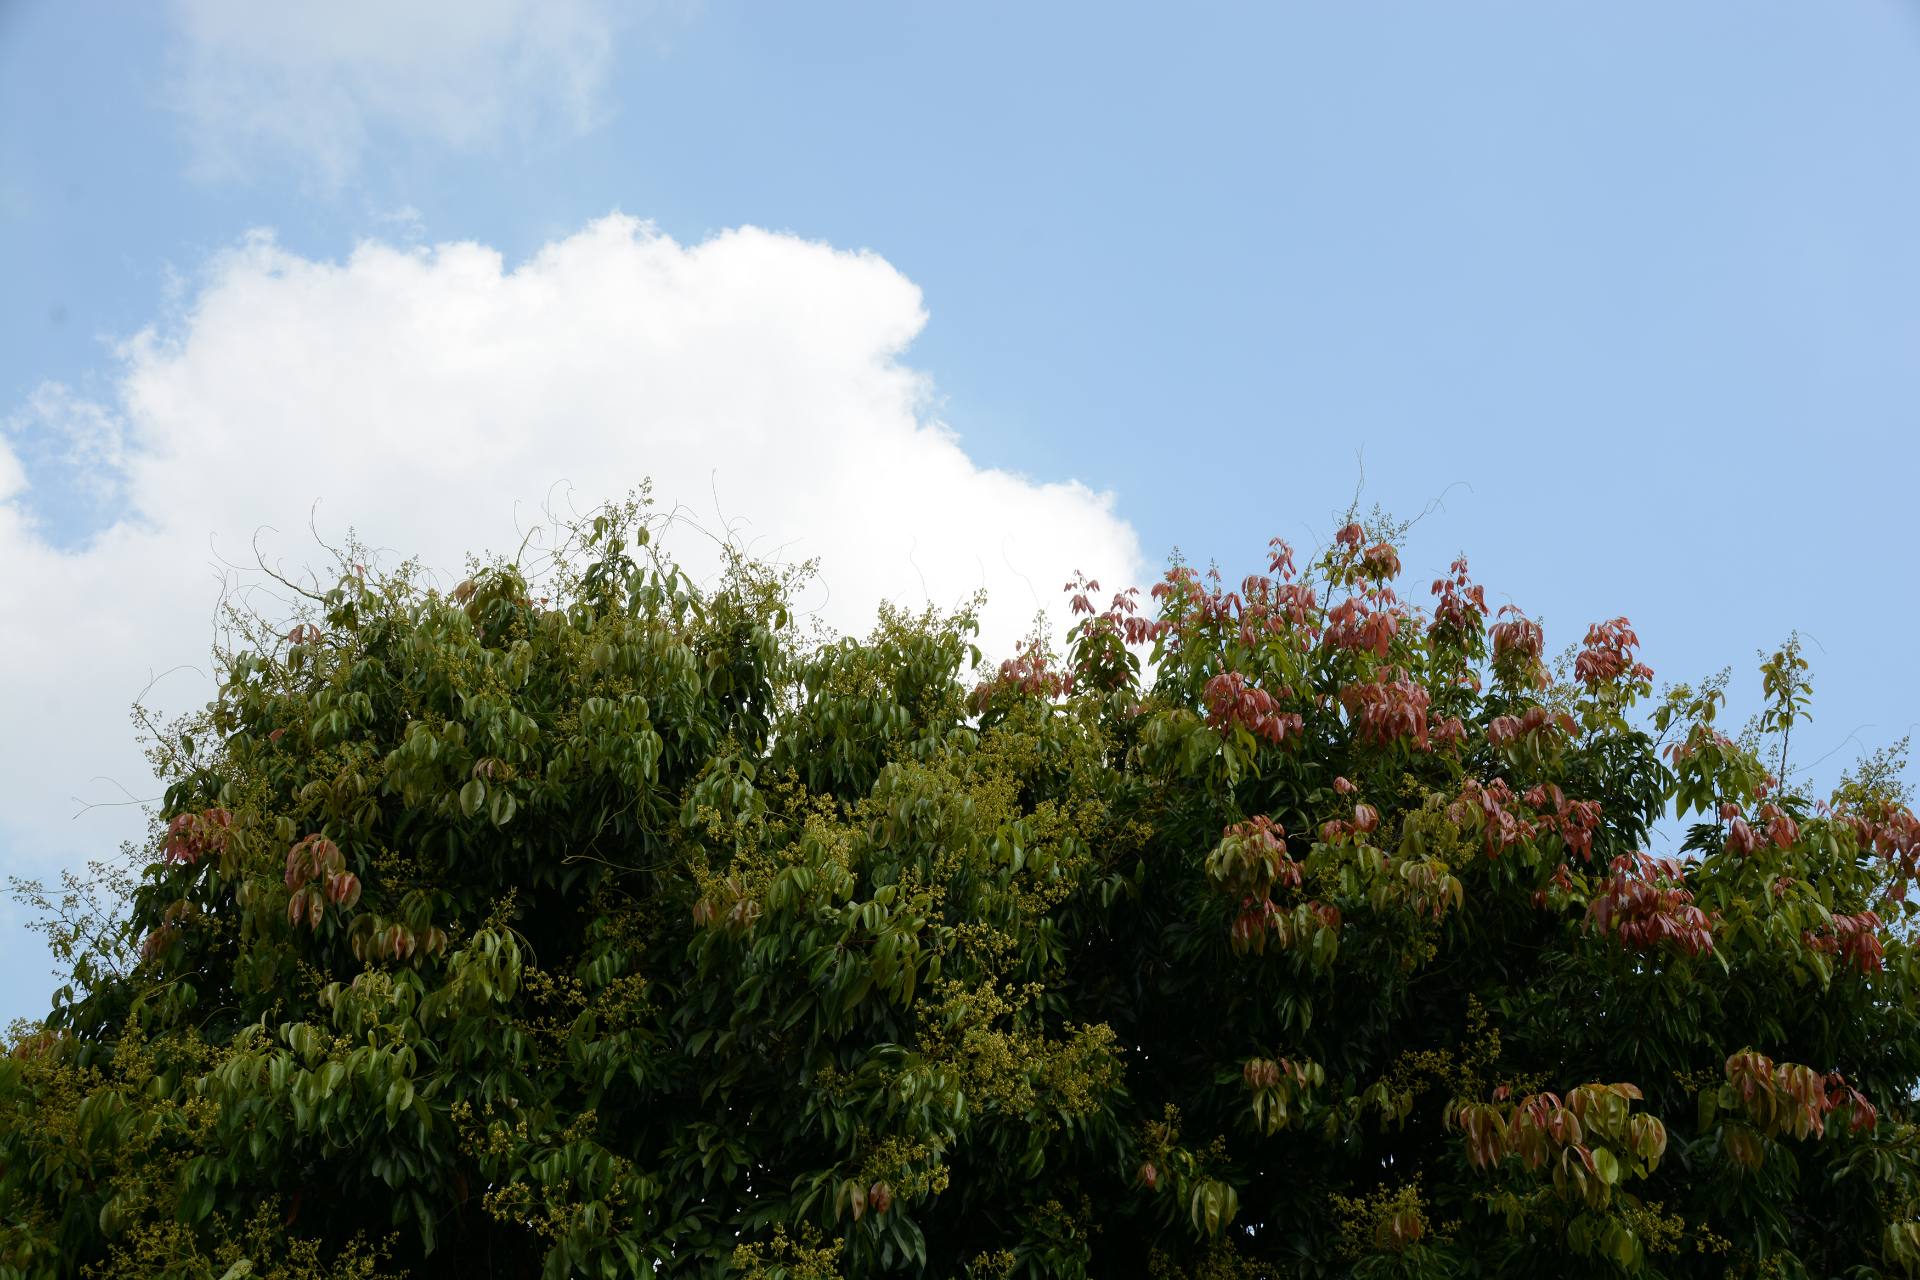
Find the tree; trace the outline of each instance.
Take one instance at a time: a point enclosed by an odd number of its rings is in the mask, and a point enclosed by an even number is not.
[[[7,1275],[1002,1276],[1897,1275],[1920,1267],[1920,1033],[1907,895],[1920,843],[1891,755],[1871,758],[1822,803],[1763,763],[1807,713],[1805,667],[1793,645],[1768,664],[1769,711],[1743,742],[1718,730],[1716,684],[1654,692],[1625,619],[1598,624],[1556,673],[1533,620],[1489,606],[1458,561],[1422,609],[1400,600],[1391,524],[1351,522],[1300,573],[1284,543],[1240,589],[1176,563],[1146,600],[1075,578],[1066,654],[1037,638],[978,683],[971,614],[883,612],[867,639],[807,639],[788,610],[799,577],[734,555],[710,588],[697,587],[652,540],[662,521],[634,501],[597,514],[538,579],[494,561],[449,593],[354,566],[271,630],[241,618],[214,703],[155,744],[169,779],[156,840],[115,930],[63,927],[70,949],[137,947],[138,963],[90,965],[0,1061],[0,1272]],[[1673,857],[1644,853],[1664,816],[1685,832]]]

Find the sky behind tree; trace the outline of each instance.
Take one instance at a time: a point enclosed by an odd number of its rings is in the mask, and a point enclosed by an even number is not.
[[[0,7],[0,572],[11,608],[0,637],[0,870],[43,877],[136,837],[151,785],[124,712],[151,677],[165,710],[205,699],[210,619],[261,535],[274,564],[304,566],[347,530],[453,573],[466,550],[511,550],[546,503],[612,498],[646,477],[710,529],[735,521],[762,551],[823,558],[822,618],[855,629],[880,597],[950,604],[988,589],[988,648],[1004,651],[1072,570],[1146,581],[1173,551],[1244,574],[1275,534],[1311,548],[1353,497],[1413,517],[1407,595],[1464,549],[1494,596],[1542,617],[1555,650],[1604,617],[1631,616],[1662,679],[1693,680],[1735,662],[1735,724],[1757,698],[1754,652],[1806,631],[1818,695],[1806,758],[1821,781],[1920,721],[1912,526],[1920,429],[1920,7],[1898,0],[1805,3],[1087,6],[466,0],[264,7],[220,0],[94,7],[23,0]],[[0,1016],[36,1010],[48,990],[39,945],[11,906],[0,910]]]

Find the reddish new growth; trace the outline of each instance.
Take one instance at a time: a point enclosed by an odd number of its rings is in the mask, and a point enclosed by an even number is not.
[[[1228,827],[1223,831],[1221,841],[1207,858],[1207,874],[1220,886],[1267,897],[1275,885],[1298,889],[1302,880],[1300,868],[1288,854],[1283,826],[1268,816],[1260,815]]]
[[[1157,637],[1165,626],[1137,616],[1139,588],[1131,587],[1112,596],[1108,609],[1103,613],[1096,613],[1089,594],[1100,590],[1099,582],[1076,572],[1075,577],[1064,585],[1063,591],[1071,593],[1070,608],[1072,614],[1092,618],[1091,627],[1121,635],[1127,645],[1145,644]]]
[[[1490,611],[1485,601],[1484,587],[1470,583],[1467,560],[1463,557],[1455,560],[1450,567],[1451,576],[1435,579],[1431,592],[1437,598],[1429,633],[1445,630],[1461,636],[1479,632]]]
[[[1243,899],[1230,932],[1230,940],[1234,950],[1264,952],[1267,935],[1272,933],[1282,950],[1318,932],[1339,932],[1342,919],[1337,907],[1314,900],[1298,905],[1290,911],[1284,910],[1270,900],[1249,896]]]
[[[356,929],[352,937],[352,945],[355,956],[363,961],[378,959],[406,961],[418,954],[437,955],[444,953],[447,942],[446,933],[437,927],[429,927],[420,933],[400,923],[386,923],[376,918],[363,918],[362,923],[373,926],[364,930]]]
[[[1909,883],[1920,874],[1920,822],[1910,810],[1903,807],[1877,806],[1867,812],[1846,814],[1845,820],[1853,827],[1860,849],[1870,850],[1899,872],[1888,894],[1896,901],[1904,901]]]
[[[1380,825],[1380,815],[1374,806],[1363,802],[1355,804],[1351,820],[1334,819],[1322,824],[1320,831],[1322,842],[1328,844],[1336,844],[1345,840],[1348,835],[1367,835],[1375,831]],[[1347,782],[1343,777],[1336,782]]]
[[[140,949],[141,959],[151,961],[169,950],[177,939],[187,923],[199,914],[197,906],[188,900],[182,899],[169,904],[163,911],[160,924],[143,941]]]
[[[1389,543],[1380,543],[1366,549],[1361,558],[1362,565],[1369,576],[1379,581],[1386,581],[1397,577],[1401,571],[1401,563],[1396,549]]]
[[[1384,747],[1409,738],[1420,751],[1430,750],[1428,715],[1429,693],[1425,688],[1403,673],[1389,670],[1378,681],[1351,685],[1340,691],[1340,699],[1353,721],[1359,741]]]
[[[1512,811],[1509,807],[1516,804],[1516,798],[1503,778],[1496,778],[1484,785],[1472,777],[1464,782],[1460,796],[1448,807],[1448,818],[1459,827],[1476,826],[1481,830],[1486,855],[1491,859],[1520,841],[1531,839],[1539,828],[1535,822]]]
[[[1654,674],[1651,668],[1637,661],[1635,655],[1639,642],[1625,616],[1591,626],[1575,663],[1575,678],[1590,687],[1613,682],[1626,673],[1638,681],[1650,680]]]
[[[1281,909],[1269,899],[1262,899],[1249,895],[1243,898],[1230,931],[1231,944],[1236,951],[1263,950],[1265,938],[1270,928],[1276,928],[1282,915]]]
[[[1503,620],[1492,627],[1493,646],[1496,660],[1511,655],[1539,660],[1543,652],[1544,636],[1540,624],[1528,618],[1517,606],[1507,605],[1500,608],[1499,615]]]
[[[1838,957],[1843,967],[1850,967],[1861,973],[1878,972],[1883,969],[1883,949],[1878,934],[1883,922],[1874,911],[1864,911],[1855,915],[1832,914],[1830,927],[1803,932],[1803,941],[1809,949]]]
[[[1242,1080],[1252,1090],[1275,1090],[1285,1083],[1297,1090],[1303,1091],[1313,1086],[1315,1073],[1312,1063],[1295,1064],[1289,1058],[1272,1059],[1254,1058],[1243,1063]]]
[[[1503,620],[1491,627],[1495,671],[1516,684],[1544,687],[1547,681],[1541,658],[1544,648],[1544,635],[1540,624],[1528,618],[1516,606],[1508,605],[1500,608],[1499,615]]]
[[[1697,754],[1705,747],[1710,745],[1724,752],[1737,751],[1737,744],[1725,735],[1704,725],[1696,725],[1685,740],[1669,744],[1663,753],[1676,766]]]
[[[1190,639],[1195,628],[1238,621],[1244,638],[1254,633],[1248,603],[1237,593],[1223,592],[1218,570],[1210,570],[1206,576],[1207,586],[1203,585],[1199,574],[1188,566],[1174,566],[1168,570],[1162,582],[1155,585],[1151,594],[1158,603],[1161,616],[1153,636],[1172,634],[1178,647]],[[1266,579],[1249,578],[1248,584],[1265,583]]]
[[[1277,744],[1283,743],[1289,734],[1297,736],[1304,730],[1304,720],[1300,714],[1280,710],[1277,700],[1265,691],[1249,684],[1245,677],[1236,672],[1225,672],[1213,677],[1205,687],[1209,724],[1224,736],[1236,728],[1244,728],[1255,737]],[[1290,696],[1290,691],[1282,689],[1282,696]]]
[[[1601,884],[1589,905],[1588,924],[1601,933],[1611,933],[1627,948],[1644,951],[1669,943],[1695,957],[1713,950],[1712,922],[1693,902],[1692,894],[1685,888],[1679,863],[1638,852],[1615,857],[1610,864],[1611,873]]]
[[[1319,636],[1320,602],[1310,585],[1293,581],[1296,572],[1292,548],[1276,537],[1270,544],[1269,576],[1248,575],[1237,593],[1223,590],[1219,570],[1209,570],[1204,577],[1190,567],[1174,565],[1151,591],[1161,613],[1158,621],[1128,623],[1127,640],[1129,644],[1172,637],[1175,650],[1193,644],[1210,649],[1218,636],[1196,636],[1201,628],[1233,628],[1242,644],[1253,648],[1269,637],[1291,634],[1294,644],[1309,648]]]
[[[1162,615],[1170,615],[1175,623],[1191,621],[1205,623],[1222,621],[1238,616],[1244,606],[1238,594],[1222,592],[1219,570],[1210,570],[1206,577],[1212,588],[1203,586],[1200,575],[1189,566],[1174,566],[1167,571],[1162,582],[1155,585],[1151,594],[1161,605]]]
[[[977,712],[985,708],[996,695],[1007,692],[1017,692],[1031,697],[1052,698],[1071,692],[1073,681],[1071,674],[1052,669],[1050,659],[1039,639],[1033,639],[1023,645],[1016,657],[1003,661],[994,677],[979,684],[970,696],[973,709]]]
[[[1533,706],[1521,716],[1505,715],[1495,718],[1488,726],[1488,739],[1495,747],[1504,746],[1529,737],[1545,729],[1556,728],[1568,736],[1575,735],[1578,727],[1572,717],[1563,712],[1555,713],[1543,706]]]
[[[319,929],[329,904],[342,909],[351,909],[359,900],[361,888],[357,876],[345,870],[344,858],[334,842],[317,833],[306,837],[291,847],[287,856],[284,883],[293,892],[288,905],[288,921],[296,926],[304,922],[315,931]]]
[[[1770,843],[1783,850],[1790,848],[1799,838],[1799,827],[1796,821],[1776,805],[1768,803],[1762,805],[1756,815],[1761,827],[1758,831],[1739,814],[1738,807],[1728,802],[1721,807],[1722,819],[1731,818],[1725,848],[1744,857],[1752,854],[1765,843]]]
[[[224,853],[229,843],[232,824],[231,814],[225,808],[210,808],[201,813],[179,813],[169,823],[161,855],[166,861],[190,865],[196,864],[205,855]]]
[[[1573,1089],[1564,1102],[1557,1093],[1540,1092],[1509,1103],[1510,1089],[1503,1085],[1494,1090],[1492,1103],[1457,1102],[1447,1118],[1466,1138],[1470,1164],[1479,1169],[1493,1168],[1509,1157],[1517,1158],[1524,1168],[1537,1172],[1562,1155],[1579,1160],[1589,1176],[1598,1172],[1590,1144],[1606,1130],[1648,1164],[1656,1164],[1667,1146],[1667,1135],[1658,1118],[1649,1115],[1627,1116],[1628,1107],[1645,1096],[1639,1088],[1626,1082],[1609,1085],[1587,1084]]]
[[[1787,1132],[1800,1139],[1824,1136],[1827,1116],[1845,1107],[1849,1129],[1857,1134],[1877,1127],[1877,1109],[1837,1071],[1822,1075],[1811,1067],[1793,1063],[1776,1063],[1764,1055],[1750,1050],[1730,1056],[1725,1065],[1726,1075],[1737,1102],[1762,1131],[1774,1136]],[[1745,1163],[1758,1165],[1758,1150]]]
[[[1264,814],[1225,828],[1220,842],[1208,855],[1204,867],[1209,880],[1218,888],[1241,896],[1229,936],[1235,950],[1263,952],[1270,933],[1284,949],[1313,931],[1339,930],[1341,918],[1337,908],[1313,900],[1285,910],[1271,899],[1276,887],[1297,890],[1302,886],[1302,870],[1286,850],[1284,828]]]
[[[1079,685],[1110,691],[1126,686],[1133,673],[1125,651],[1127,646],[1143,644],[1155,639],[1164,631],[1164,625],[1138,616],[1137,587],[1113,595],[1106,612],[1096,612],[1090,594],[1099,591],[1099,583],[1078,573],[1062,589],[1071,594],[1070,612],[1087,620],[1076,625],[1072,655],[1073,665],[1072,680]]]
[[[1557,785],[1548,784],[1531,787],[1524,795],[1525,802],[1539,813],[1538,823],[1557,831],[1571,852],[1583,858],[1591,858],[1593,833],[1597,829],[1602,813],[1602,806],[1598,800],[1569,801]]]
[[[1198,572],[1188,566],[1174,565],[1167,569],[1161,581],[1152,587],[1150,594],[1159,605],[1163,614],[1185,612],[1185,606],[1195,603],[1205,592],[1200,585]]]
[[[1268,577],[1251,575],[1242,582],[1239,638],[1243,644],[1253,646],[1263,635],[1275,635],[1291,629],[1300,632],[1303,644],[1310,645],[1316,633],[1315,620],[1319,605],[1313,589],[1308,584],[1285,581],[1277,582]]]
[[[1360,596],[1350,597],[1334,607],[1328,616],[1324,641],[1328,647],[1371,652],[1383,660],[1388,656],[1391,644],[1397,633],[1400,618],[1393,606],[1395,598],[1390,589],[1380,588],[1376,594],[1377,605]]]
[[[1278,537],[1269,540],[1270,560],[1269,572],[1278,576],[1284,581],[1291,581],[1295,575],[1294,554],[1290,544]]]
[[[750,929],[761,913],[760,901],[747,889],[738,875],[730,875],[715,882],[692,908],[692,921],[699,928],[716,927],[723,931],[737,935]]]
[[[1162,620],[1153,624],[1152,639],[1171,630],[1178,639],[1187,640],[1195,627],[1235,623],[1240,642],[1252,647],[1266,637],[1294,630],[1300,632],[1300,642],[1309,646],[1317,634],[1318,601],[1310,585],[1289,581],[1293,569],[1290,550],[1281,544],[1272,561],[1281,579],[1252,574],[1243,580],[1240,592],[1223,592],[1217,570],[1206,575],[1211,588],[1202,586],[1199,576],[1190,569],[1176,566],[1152,592],[1161,603]]]
[[[1573,888],[1567,865],[1561,862],[1555,869],[1550,881],[1554,891],[1563,897],[1571,895]],[[1545,887],[1534,892],[1533,903],[1536,909],[1546,909],[1552,901],[1552,896]]]

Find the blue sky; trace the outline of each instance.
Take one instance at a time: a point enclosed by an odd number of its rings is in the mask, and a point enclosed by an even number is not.
[[[81,810],[85,801],[147,791],[120,712],[153,670],[199,659],[218,586],[202,565],[149,602],[132,588],[96,706],[45,691],[47,623],[67,616],[117,626],[98,596],[262,523],[297,528],[315,500],[408,551],[502,545],[500,514],[474,496],[405,520],[363,495],[358,472],[310,467],[331,413],[365,421],[367,467],[460,438],[457,357],[423,345],[345,402],[326,397],[365,365],[349,337],[416,311],[450,334],[484,311],[490,361],[533,360],[503,404],[549,389],[563,419],[491,426],[470,494],[532,497],[563,476],[591,499],[663,470],[689,501],[720,500],[828,552],[863,535],[847,501],[809,507],[764,447],[848,449],[833,423],[881,405],[845,470],[878,458],[860,484],[944,486],[981,519],[914,533],[918,557],[942,539],[1043,583],[1091,558],[1150,573],[1173,547],[1244,570],[1274,533],[1311,545],[1365,474],[1365,501],[1424,518],[1407,562],[1415,587],[1463,548],[1494,594],[1544,616],[1554,648],[1600,617],[1629,614],[1662,678],[1691,679],[1733,662],[1750,710],[1754,651],[1799,628],[1812,635],[1820,777],[1920,722],[1912,535],[1920,413],[1920,8],[1907,2],[1148,6],[666,3],[335,5],[326,30],[219,0],[100,7],[22,0],[0,8],[0,480],[15,598],[38,593],[42,623],[0,630],[0,720],[73,723],[61,749],[18,748],[0,831],[0,865],[41,875],[137,832],[127,810]],[[0,916],[0,1016],[29,1011],[46,989],[17,913]],[[629,269],[688,309],[634,314],[581,280]],[[593,360],[538,346],[559,315],[628,336]],[[697,358],[647,349],[648,334],[719,314]],[[1000,535],[1046,493],[1055,533],[1012,556]],[[837,598],[860,602],[894,581],[849,554]],[[684,425],[742,378],[764,384],[735,413]],[[450,241],[497,251],[496,266],[436,254]],[[256,445],[278,461],[255,477],[232,452]],[[960,456],[908,435],[937,420]],[[656,232],[679,248],[639,264]]]

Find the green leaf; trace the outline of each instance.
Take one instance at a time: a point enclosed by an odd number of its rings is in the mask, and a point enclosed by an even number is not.
[[[1595,1147],[1592,1152],[1596,1171],[1607,1185],[1618,1185],[1621,1179],[1621,1167],[1617,1158],[1612,1151],[1604,1147]]]

